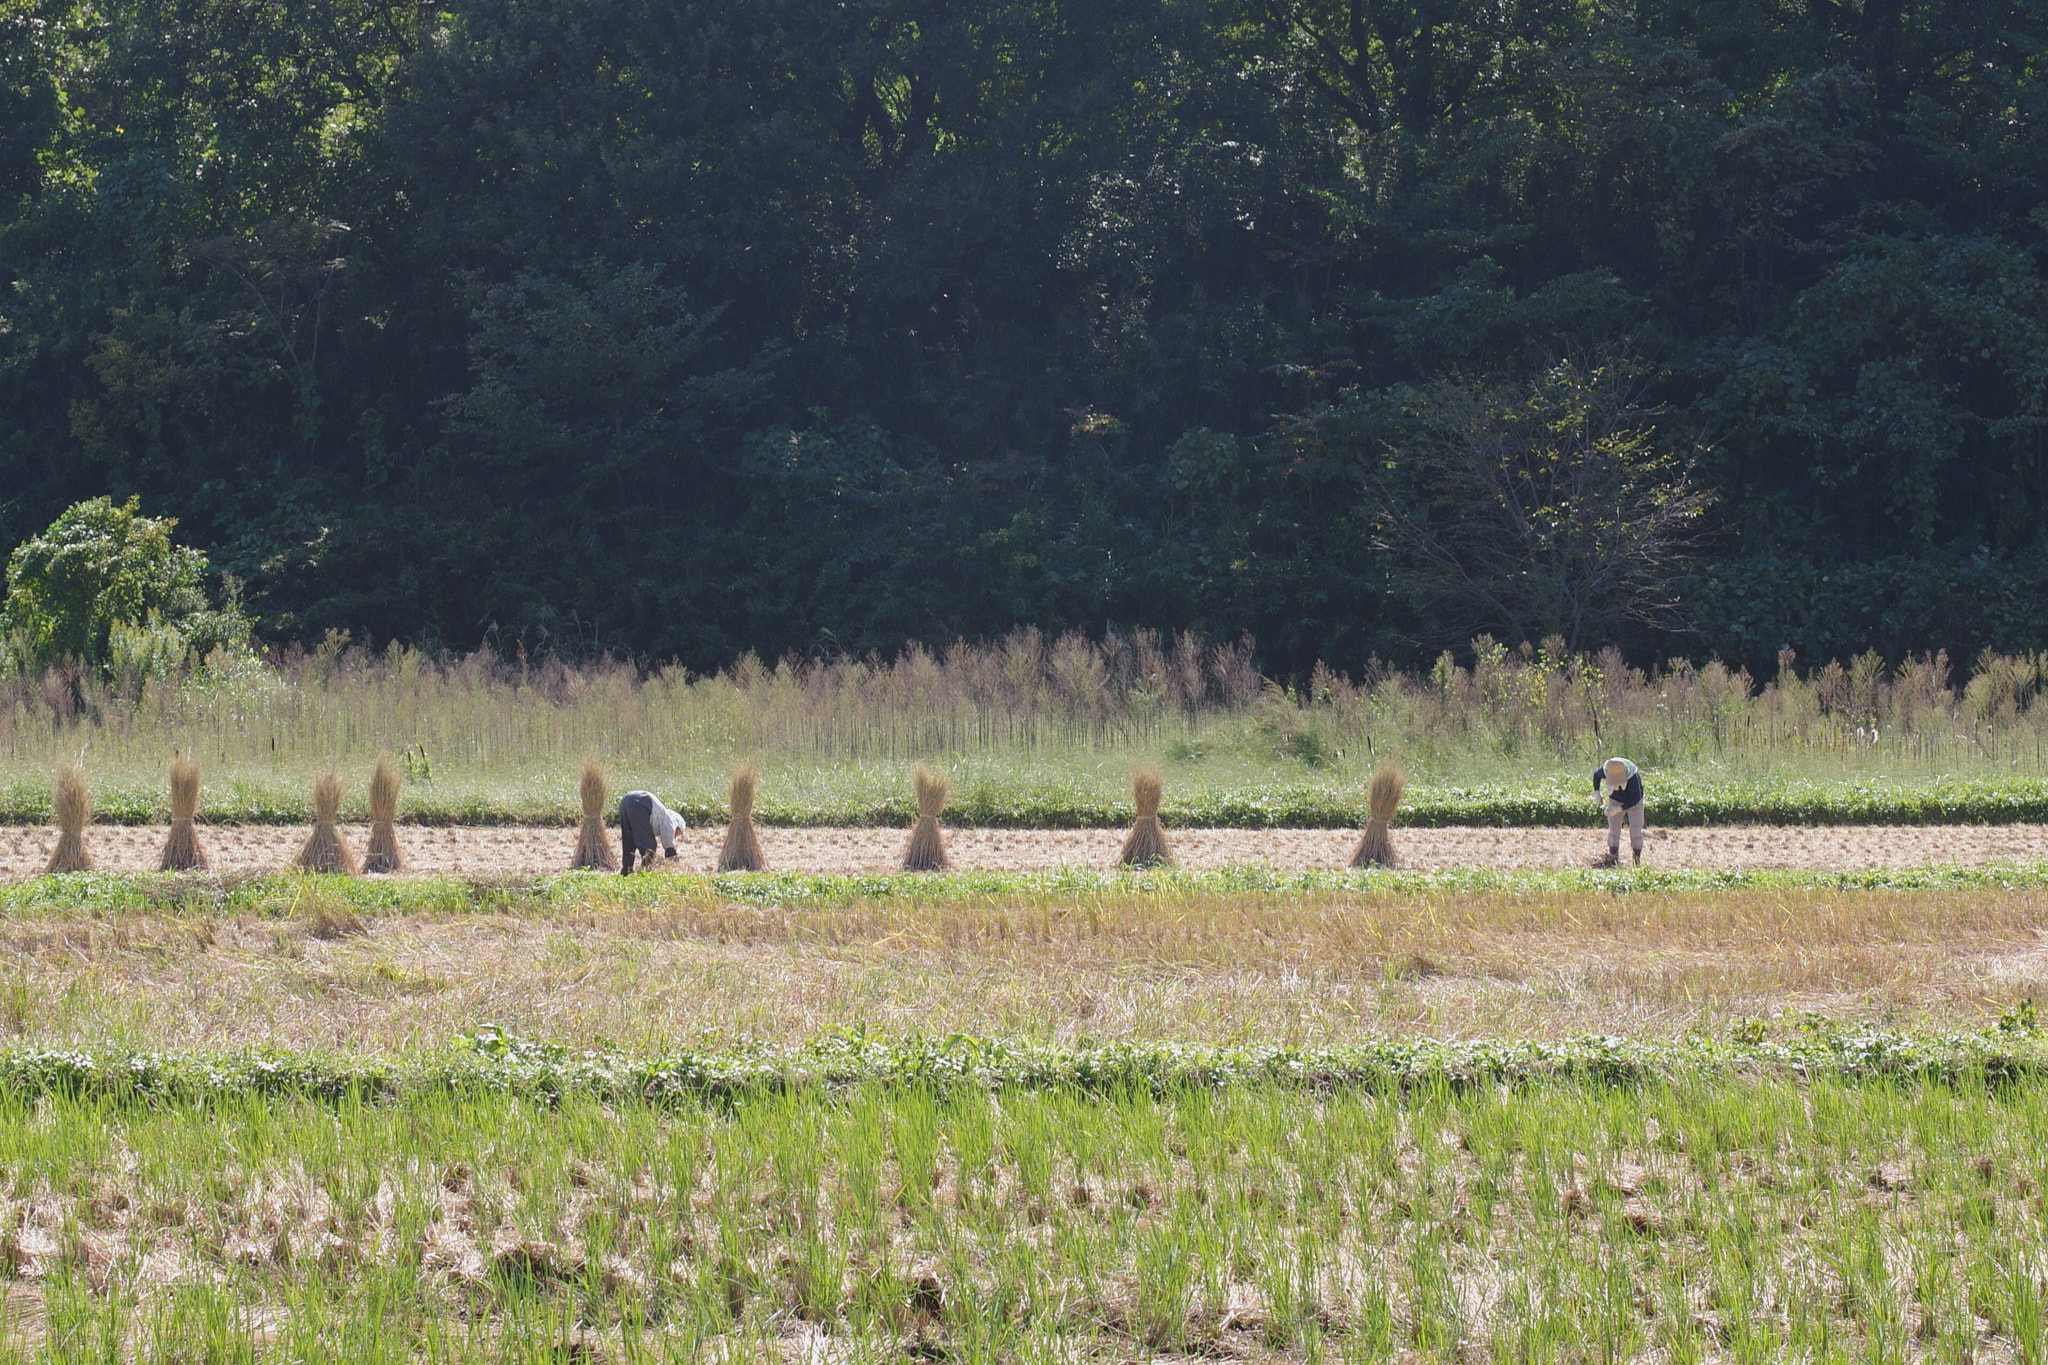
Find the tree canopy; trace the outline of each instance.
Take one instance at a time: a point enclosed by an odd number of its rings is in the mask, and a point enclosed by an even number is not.
[[[0,10],[0,548],[23,542],[80,499],[139,496],[245,585],[268,632],[624,652],[708,667],[735,657],[996,634],[1016,623],[1254,634],[1277,669],[1430,653],[1462,632],[1561,629],[1582,646],[1736,658],[2048,645],[2048,296],[2038,259],[2048,227],[2041,0],[979,0],[466,0],[434,7],[375,0],[21,0]]]

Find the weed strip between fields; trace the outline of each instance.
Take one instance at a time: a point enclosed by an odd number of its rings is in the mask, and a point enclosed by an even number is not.
[[[715,901],[771,908],[822,908],[866,901],[944,903],[1114,895],[1146,895],[1167,898],[1222,894],[1359,895],[1756,892],[2037,890],[2048,886],[2048,862],[1821,871],[1782,869],[1494,869],[1282,871],[1260,867],[1099,871],[1080,867],[1041,872],[965,871],[939,874],[663,873],[627,879],[598,873],[472,878],[445,876],[390,880],[293,873],[235,876],[89,873],[48,875],[0,884],[0,914],[27,916],[71,913],[290,916],[316,904],[340,904],[359,914],[439,914],[646,911]]]
[[[383,1101],[428,1094],[514,1095],[552,1102],[574,1093],[609,1102],[681,1103],[740,1099],[752,1095],[867,1085],[945,1090],[1066,1090],[1105,1095],[1264,1087],[1293,1091],[1387,1094],[1556,1085],[1625,1086],[1741,1075],[1855,1081],[2001,1086],[2048,1081],[2048,1051],[2040,1041],[2033,1004],[2023,1001],[1982,1031],[1917,1033],[1845,1027],[1811,1015],[1743,1022],[1724,1038],[1696,1036],[1665,1043],[1596,1035],[1554,1044],[1515,1039],[1434,1040],[1388,1039],[1330,1050],[1253,1046],[1217,1048],[1150,1041],[1062,1045],[964,1035],[886,1039],[860,1029],[834,1030],[795,1046],[747,1045],[642,1058],[605,1050],[575,1050],[485,1026],[449,1048],[402,1058],[261,1048],[218,1052],[16,1048],[0,1050],[0,1093],[25,1102],[47,1097],[156,1104],[255,1096]]]

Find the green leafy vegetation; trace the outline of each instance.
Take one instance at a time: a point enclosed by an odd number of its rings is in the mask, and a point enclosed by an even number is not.
[[[1063,1047],[959,1034],[938,1038],[873,1038],[864,1030],[836,1030],[792,1046],[744,1046],[650,1057],[529,1040],[486,1025],[446,1053],[392,1057],[287,1052],[273,1047],[220,1052],[0,1049],[0,1093],[26,1102],[46,1097],[185,1104],[267,1095],[366,1100],[511,1094],[554,1102],[575,1094],[608,1101],[679,1102],[868,1085],[936,1092],[1058,1090],[1114,1096],[1241,1088],[1404,1095],[1592,1082],[1622,1086],[1717,1078],[1771,1076],[2000,1087],[2048,1082],[2048,1055],[2037,1045],[2030,1002],[1982,1032],[1915,1034],[1869,1027],[1844,1028],[1818,1016],[1743,1023],[1724,1039],[1694,1036],[1663,1043],[1594,1036],[1565,1041],[1389,1039],[1341,1048],[1225,1047],[1134,1041]]]
[[[175,520],[140,516],[136,497],[119,506],[101,496],[67,509],[45,532],[16,546],[8,558],[6,601],[0,611],[0,663],[33,675],[68,664],[85,666],[104,678],[132,685],[221,651],[247,652],[250,628],[231,583],[224,608],[211,609],[203,587],[207,556],[171,540]]]

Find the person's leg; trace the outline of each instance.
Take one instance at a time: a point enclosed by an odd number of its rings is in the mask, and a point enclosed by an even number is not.
[[[1636,863],[1640,863],[1645,844],[1645,803],[1639,802],[1628,811],[1628,817],[1633,858]]]
[[[621,849],[621,875],[629,875],[633,868],[636,844],[629,824],[622,819],[620,825]]]
[[[1618,857],[1621,840],[1621,830],[1625,815],[1619,811],[1612,811],[1608,816],[1608,849],[1610,857]]]

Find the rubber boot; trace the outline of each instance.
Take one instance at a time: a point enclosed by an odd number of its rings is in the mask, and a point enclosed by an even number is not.
[[[1639,848],[1632,850],[1633,865],[1640,866],[1642,861],[1642,849]]]
[[[1597,868],[1609,868],[1617,866],[1619,862],[1619,853],[1617,848],[1611,848],[1594,862],[1593,866]]]

